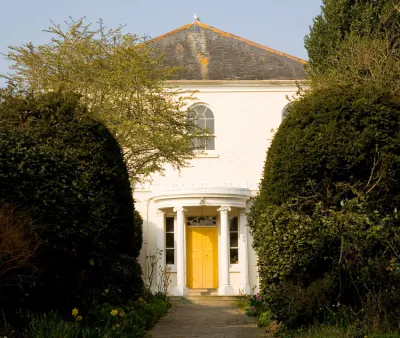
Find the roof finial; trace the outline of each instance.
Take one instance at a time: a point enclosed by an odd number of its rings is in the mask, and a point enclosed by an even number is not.
[[[194,22],[199,22],[200,20],[200,19],[197,15],[197,13],[195,13],[194,16]]]

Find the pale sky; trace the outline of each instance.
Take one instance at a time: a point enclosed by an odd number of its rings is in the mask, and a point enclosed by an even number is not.
[[[269,47],[304,59],[308,59],[304,44],[304,37],[307,33],[314,17],[320,13],[321,0],[196,0],[10,0],[0,0],[1,7],[0,18],[0,53],[6,53],[9,45],[19,46],[29,41],[36,45],[49,42],[50,35],[41,31],[51,25],[50,19],[56,23],[63,23],[70,15],[74,20],[85,16],[88,22],[95,22],[101,17],[108,28],[116,28],[119,24],[127,25],[123,31],[153,37],[161,35],[193,21],[195,11],[204,23]],[[0,73],[7,72],[8,62],[0,57]],[[4,80],[0,78],[0,86],[4,86]]]

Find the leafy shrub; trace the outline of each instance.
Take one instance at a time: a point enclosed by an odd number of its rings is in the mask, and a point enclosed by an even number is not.
[[[299,330],[296,332],[291,332],[285,331],[279,332],[279,337],[285,337],[308,338],[400,338],[400,334],[396,333],[380,334],[370,334],[360,331],[356,326],[350,326],[346,327],[342,326],[326,324],[317,324],[310,328],[307,328],[303,330]]]
[[[154,297],[149,303],[142,300],[132,303],[126,306],[120,306],[116,307],[109,304],[104,304],[98,308],[94,308],[89,311],[87,316],[80,316],[79,310],[75,308],[72,312],[72,316],[69,320],[62,318],[59,314],[52,312],[43,315],[31,314],[24,315],[28,320],[27,328],[20,334],[21,337],[32,338],[126,338],[144,337],[146,333],[168,310],[168,303]]]
[[[310,338],[365,338],[366,336],[362,333],[357,331],[356,328],[352,327],[345,328],[340,326],[330,325],[318,325],[318,324],[310,328],[307,328],[303,330],[298,330],[297,334],[295,333],[285,332],[283,337]],[[369,334],[367,337],[370,338]]]
[[[400,244],[400,230],[397,210],[400,200],[400,100],[390,93],[367,87],[361,88],[333,86],[304,94],[300,100],[294,102],[289,113],[276,134],[269,150],[259,194],[255,200],[248,219],[254,238],[254,246],[258,254],[261,289],[267,308],[271,310],[274,317],[290,327],[294,327],[335,318],[341,311],[358,322],[365,320],[366,325],[372,329],[398,327],[400,274],[399,256],[397,249]]]
[[[257,294],[248,298],[248,306],[246,307],[245,314],[250,317],[258,317],[264,311],[264,307],[262,297],[258,294]]]
[[[158,320],[168,311],[168,303],[162,299],[156,298],[152,298],[148,303],[142,299],[139,300],[132,303],[127,306],[128,311],[134,311],[139,317],[145,321],[145,326],[147,330],[153,327]]]
[[[51,93],[37,97],[4,95],[0,102],[0,117],[2,121],[0,128],[0,198],[10,203],[29,208],[38,225],[37,233],[43,242],[33,262],[40,272],[36,281],[22,292],[29,295],[20,306],[41,310],[51,309],[66,310],[82,304],[88,304],[107,288],[116,299],[140,296],[142,285],[141,270],[137,260],[141,244],[141,220],[137,213],[134,220],[132,193],[121,148],[105,126],[92,119],[75,94]]]
[[[270,325],[272,319],[272,315],[270,310],[268,310],[261,313],[258,319],[257,324],[260,327],[266,327]]]
[[[273,314],[270,310],[266,308],[263,298],[258,294],[251,296],[247,297],[243,300],[237,302],[236,305],[242,310],[244,310],[245,315],[249,317],[256,317],[257,321],[257,325],[260,327],[265,327],[266,331],[269,335],[274,336],[280,332],[283,332],[284,326],[275,319]]]

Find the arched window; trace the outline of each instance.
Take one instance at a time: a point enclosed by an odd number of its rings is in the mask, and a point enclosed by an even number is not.
[[[282,120],[284,120],[287,116],[290,111],[290,109],[293,104],[293,102],[291,102],[287,104],[282,111]]]
[[[210,108],[202,104],[198,104],[191,107],[188,114],[188,118],[193,119],[194,124],[199,128],[205,130],[214,135],[215,133],[215,124],[214,115]],[[196,149],[203,150],[215,150],[215,138],[211,137],[205,140],[204,138],[200,137],[194,139],[194,145]]]

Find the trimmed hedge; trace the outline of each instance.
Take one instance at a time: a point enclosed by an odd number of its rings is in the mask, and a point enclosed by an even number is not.
[[[254,245],[259,261],[259,270],[262,294],[274,317],[290,327],[322,321],[339,319],[338,314],[346,313],[347,320],[353,316],[365,321],[370,329],[375,325],[395,326],[400,300],[400,266],[397,249],[400,245],[400,225],[397,210],[400,200],[400,99],[389,93],[373,88],[356,88],[333,86],[304,94],[298,101],[294,102],[288,115],[279,128],[268,152],[259,194],[255,200],[248,218],[254,239]]]
[[[263,175],[258,203],[278,205],[292,198],[313,196],[332,184],[344,182],[363,192],[370,177],[375,160],[379,160],[379,165],[375,169],[375,175],[382,175],[380,184],[372,190],[373,197],[381,206],[391,211],[400,201],[400,137],[399,133],[400,99],[387,92],[364,88],[355,88],[335,87],[325,90],[315,91],[292,103],[290,112],[279,128],[269,149]],[[337,203],[342,199],[338,196]]]
[[[37,97],[3,95],[0,106],[0,199],[29,209],[39,227],[38,232],[43,243],[33,261],[40,272],[36,281],[23,291],[20,306],[24,303],[29,308],[39,310],[66,310],[89,303],[107,288],[117,299],[137,298],[142,289],[141,269],[137,261],[142,239],[140,214],[134,218],[134,205],[127,171],[120,146],[104,125],[92,119],[79,101],[79,97],[73,94],[51,93]]]

